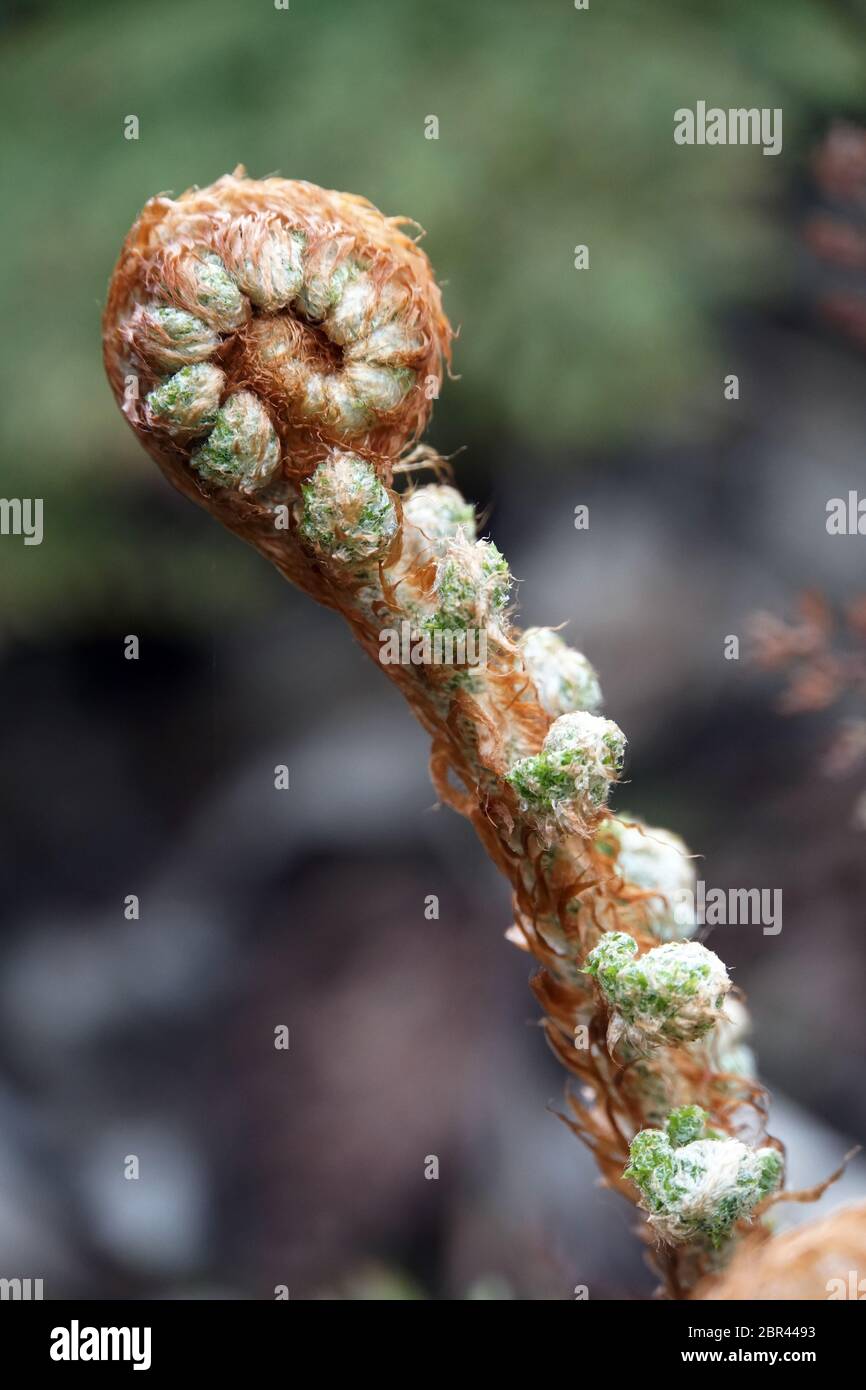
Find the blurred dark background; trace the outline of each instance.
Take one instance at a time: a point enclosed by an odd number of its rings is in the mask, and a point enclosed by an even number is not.
[[[385,211],[417,218],[460,339],[428,440],[447,454],[521,580],[521,623],[563,623],[601,672],[607,711],[630,736],[629,784],[616,803],[686,837],[709,885],[782,888],[784,930],[721,927],[710,940],[750,995],[759,1053],[796,1184],[818,1180],[866,1133],[865,839],[851,815],[858,780],[829,781],[820,760],[839,712],[783,719],[773,707],[779,682],[722,653],[756,608],[787,612],[799,590],[815,586],[840,605],[864,590],[863,538],[827,536],[825,502],[864,485],[866,360],[820,316],[829,273],[804,249],[803,224],[818,203],[810,161],[833,122],[866,120],[866,7],[822,0],[567,4],[295,0],[282,12],[272,2],[1,6],[6,189],[1,209],[3,496],[44,498],[44,544],[0,537],[0,805],[0,1275],[44,1277],[46,1297],[271,1297],[279,1284],[296,1297],[568,1299],[578,1283],[594,1298],[647,1297],[652,1289],[626,1205],[597,1188],[593,1163],[555,1118],[564,1080],[544,1047],[522,957],[504,941],[509,897],[467,825],[433,804],[425,736],[344,630],[168,488],[121,420],[102,376],[99,323],[107,281],[126,231],[148,195],[209,182],[237,164],[365,194]],[[673,109],[707,104],[784,108],[784,149],[675,147]],[[866,1187],[857,1164],[827,1204]],[[290,766],[291,791],[273,790],[275,764]],[[590,530],[573,530],[576,504],[590,505]],[[124,920],[126,895],[140,895],[140,921]],[[140,660],[124,660],[125,635],[139,635]],[[573,269],[578,243],[590,246],[590,270]],[[740,400],[723,399],[727,374],[739,375]],[[439,1157],[439,1181],[424,1180],[426,1156]],[[274,1050],[277,1026],[290,1028],[290,1050]],[[439,896],[439,921],[424,919],[428,894]],[[140,139],[124,139],[126,116],[139,117]],[[439,140],[424,139],[426,116],[439,117]],[[126,1156],[139,1157],[139,1180],[124,1178]]]

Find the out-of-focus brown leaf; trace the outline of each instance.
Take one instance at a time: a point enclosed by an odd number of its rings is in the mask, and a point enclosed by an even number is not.
[[[866,756],[866,719],[854,719],[845,722],[838,731],[829,748],[824,760],[824,771],[829,777],[840,777],[849,774]]]
[[[866,132],[860,127],[849,123],[839,122],[833,126],[819,148],[813,160],[813,170],[817,184],[823,193],[830,198],[846,201],[861,202],[866,198]]]
[[[843,689],[840,667],[831,660],[812,665],[805,665],[793,674],[786,689],[779,702],[780,709],[786,713],[804,713],[826,709],[836,701]]]
[[[846,269],[866,269],[866,233],[861,229],[838,219],[823,215],[818,215],[810,220],[805,226],[805,239],[811,250],[818,256]]]

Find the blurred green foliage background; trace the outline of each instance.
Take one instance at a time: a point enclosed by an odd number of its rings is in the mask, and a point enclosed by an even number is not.
[[[466,445],[494,466],[504,449],[536,470],[579,463],[582,451],[689,438],[713,372],[720,374],[718,307],[785,295],[796,247],[779,214],[793,195],[811,139],[826,117],[862,108],[866,71],[862,4],[809,0],[633,0],[576,11],[570,0],[445,0],[408,4],[393,0],[294,0],[282,11],[270,0],[158,0],[121,5],[33,3],[6,8],[0,105],[6,140],[6,193],[2,207],[3,495],[45,498],[45,545],[0,547],[6,625],[20,634],[65,620],[99,622],[122,600],[124,613],[156,603],[184,623],[209,605],[254,603],[262,583],[256,566],[194,517],[183,518],[116,411],[101,373],[100,316],[106,285],[124,235],[148,195],[206,183],[242,162],[254,177],[275,172],[365,194],[387,212],[409,214],[423,225],[451,319],[461,328],[454,361],[461,381],[447,385],[429,437],[444,452]],[[774,159],[751,147],[702,151],[673,145],[673,110],[697,102],[784,108],[784,151]],[[590,245],[590,271],[573,269],[576,244]],[[124,117],[140,118],[140,140],[124,139]],[[439,118],[439,140],[424,139],[425,117]]]

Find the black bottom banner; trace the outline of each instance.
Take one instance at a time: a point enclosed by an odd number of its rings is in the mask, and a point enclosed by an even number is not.
[[[330,1316],[320,1302],[8,1302],[0,1303],[0,1328],[6,1365],[59,1377],[99,1377],[100,1370],[143,1375],[156,1380],[182,1372],[225,1375],[261,1362],[282,1368],[282,1374],[302,1373],[311,1353],[300,1340],[308,1330],[319,1335]],[[736,1303],[592,1302],[573,1302],[563,1321],[548,1326],[557,1333],[591,1339],[597,1353],[606,1346],[619,1379],[630,1370],[651,1367],[655,1373],[679,1366],[699,1371],[706,1366],[761,1366],[771,1370],[792,1365],[812,1367],[823,1374],[841,1364],[856,1364],[862,1325],[856,1311],[832,1301],[812,1303]],[[405,1337],[404,1314],[393,1313],[394,1322],[379,1323],[380,1315],[356,1311],[348,1325],[353,1332],[375,1331],[380,1365],[390,1336]],[[440,1326],[436,1342],[445,1370],[453,1368],[454,1350]],[[424,1367],[428,1374],[437,1355],[430,1342],[424,1344]],[[359,1345],[353,1340],[346,1351],[356,1363]],[[511,1338],[521,1335],[513,1322],[508,1325]],[[539,1326],[530,1320],[526,1332],[537,1333]],[[472,1324],[462,1324],[457,1333],[471,1332]],[[337,1344],[327,1344],[329,1361]],[[395,1358],[401,1342],[394,1341]]]

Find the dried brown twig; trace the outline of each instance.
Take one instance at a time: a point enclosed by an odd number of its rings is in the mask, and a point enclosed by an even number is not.
[[[824,597],[813,592],[802,595],[797,603],[798,619],[789,623],[766,611],[755,614],[750,623],[752,658],[765,670],[786,674],[786,684],[778,703],[782,713],[793,714],[824,711],[850,697],[861,704],[866,696],[866,596],[853,600],[838,619]],[[841,720],[823,758],[823,771],[830,777],[842,777],[850,774],[866,762],[866,716],[854,713]],[[859,825],[862,818],[859,810],[854,816]]]

